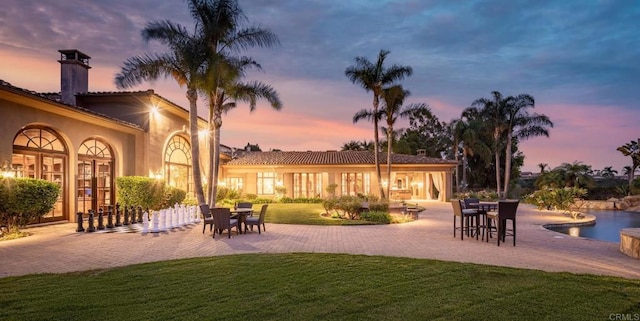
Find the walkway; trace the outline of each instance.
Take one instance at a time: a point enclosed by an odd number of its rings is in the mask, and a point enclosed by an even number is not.
[[[619,251],[618,244],[569,236],[544,229],[542,224],[567,220],[556,214],[539,211],[528,205],[521,204],[518,213],[518,228],[517,247],[512,247],[510,238],[498,248],[494,241],[487,243],[466,238],[462,241],[452,236],[452,212],[450,203],[424,202],[425,208],[417,221],[403,224],[366,226],[305,226],[267,223],[267,231],[260,235],[256,232],[238,236],[212,238],[209,232],[202,234],[202,225],[195,225],[158,234],[112,233],[75,233],[75,224],[63,224],[27,229],[34,235],[24,238],[0,242],[0,277],[40,273],[58,273],[124,266],[139,263],[186,258],[251,253],[289,253],[293,252],[334,253],[393,256],[475,263],[550,271],[555,272],[559,271],[617,276],[640,279],[640,261],[626,256]]]

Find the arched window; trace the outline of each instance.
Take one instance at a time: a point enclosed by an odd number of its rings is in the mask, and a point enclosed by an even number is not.
[[[52,211],[46,215],[31,223],[37,223],[69,219],[66,215],[66,204],[62,201],[66,199],[68,174],[67,167],[67,147],[59,135],[53,130],[49,128],[40,126],[29,126],[24,128],[16,134],[13,143],[12,166],[15,172],[16,177],[23,177],[43,179],[58,184],[61,188],[61,193]]]
[[[77,178],[76,195],[78,211],[86,213],[90,208],[97,212],[100,207],[107,205],[112,205],[114,198],[113,179],[114,161],[110,147],[103,141],[97,138],[92,138],[83,142],[78,149]]]
[[[175,135],[170,140],[165,150],[164,163],[164,172],[165,182],[171,186],[181,189],[187,192],[191,192],[193,190],[191,177],[192,177],[191,153],[190,144],[183,136]]]

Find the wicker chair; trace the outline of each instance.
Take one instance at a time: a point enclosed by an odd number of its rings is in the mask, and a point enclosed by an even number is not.
[[[460,230],[461,234],[461,240],[463,240],[465,232],[468,236],[472,236],[472,228],[475,228],[475,235],[477,240],[480,233],[480,227],[479,223],[480,217],[479,213],[477,209],[462,209],[462,201],[457,199],[452,199],[451,202],[453,209],[453,215],[454,213],[453,221],[453,225],[454,237],[456,236],[456,230]],[[460,217],[460,227],[457,227],[456,222],[456,217]]]
[[[209,207],[207,204],[201,204],[199,206],[202,213],[204,223],[203,226],[203,231],[202,233],[204,234],[207,225],[210,225],[210,232],[212,229],[214,224],[214,220]]]
[[[246,208],[251,209],[253,208],[253,204],[249,202],[236,202],[234,206],[235,209],[242,208]],[[248,212],[247,216],[253,216],[253,211],[249,213]]]
[[[260,213],[258,217],[248,217],[245,222],[245,235],[247,232],[247,227],[251,225],[251,229],[253,232],[253,227],[255,224],[258,228],[259,235],[260,233],[261,235],[261,224],[262,226],[262,230],[266,231],[264,220],[265,217],[268,204],[263,204]]]
[[[505,243],[506,236],[511,236],[513,239],[513,246],[517,245],[516,244],[516,220],[517,208],[519,204],[519,200],[508,200],[504,201],[498,201],[497,226],[498,238],[497,244],[499,247],[501,240]],[[512,225],[511,229],[507,229],[507,220],[511,221]]]
[[[230,208],[213,208],[211,210],[214,220],[214,229],[213,238],[215,238],[216,230],[221,236],[224,229],[228,230],[228,238],[231,238],[231,230],[235,225],[236,229],[236,233],[240,235],[239,225],[237,219],[232,219],[231,217]]]

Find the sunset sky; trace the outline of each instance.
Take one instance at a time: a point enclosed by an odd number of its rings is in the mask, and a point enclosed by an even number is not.
[[[371,107],[372,97],[345,77],[344,71],[358,55],[374,61],[381,48],[391,51],[386,64],[410,65],[415,75],[401,83],[413,93],[406,103],[425,102],[442,122],[458,117],[476,98],[487,97],[496,89],[505,95],[530,94],[536,99],[535,112],[546,114],[555,124],[549,138],[539,137],[520,143],[526,158],[523,170],[538,172],[537,163],[547,163],[553,168],[565,162],[581,161],[597,170],[609,165],[620,172],[632,161],[615,150],[618,146],[640,137],[640,0],[549,0],[450,1],[424,0],[239,0],[251,24],[268,28],[278,35],[282,45],[274,48],[253,49],[247,53],[261,63],[264,71],[250,74],[247,80],[258,80],[271,84],[279,93],[285,107],[278,113],[262,102],[253,113],[243,104],[225,116],[222,131],[222,143],[235,148],[257,143],[263,150],[278,149],[287,151],[336,150],[350,140],[372,140],[373,131],[371,123],[352,124],[352,117],[358,110]],[[78,49],[90,56],[89,91],[116,91],[114,76],[128,57],[148,52],[164,51],[164,47],[143,41],[140,33],[147,21],[168,19],[192,28],[193,24],[183,0],[75,0],[53,1],[31,0],[3,0],[0,15],[0,79],[22,88],[39,92],[57,92],[60,88],[59,49]],[[154,89],[156,93],[184,107],[188,106],[183,90],[170,80],[144,84],[127,90]]]

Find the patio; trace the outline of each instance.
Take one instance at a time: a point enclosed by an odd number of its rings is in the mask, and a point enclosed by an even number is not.
[[[115,267],[147,262],[185,258],[248,253],[283,253],[294,252],[341,253],[409,257],[526,268],[555,272],[566,272],[616,276],[640,279],[640,266],[638,260],[620,253],[618,244],[573,237],[547,230],[541,225],[569,220],[554,214],[537,210],[530,205],[522,204],[518,211],[518,246],[496,246],[495,242],[486,243],[472,239],[461,240],[453,237],[451,204],[442,202],[420,202],[427,210],[420,213],[417,221],[403,224],[364,226],[312,226],[269,224],[265,233],[251,233],[230,238],[212,239],[209,233],[202,234],[201,225],[192,225],[157,234],[113,233],[76,233],[74,223],[31,228],[26,230],[34,235],[25,238],[0,242],[0,257],[6,258],[0,266],[0,277],[38,273],[57,273]]]

